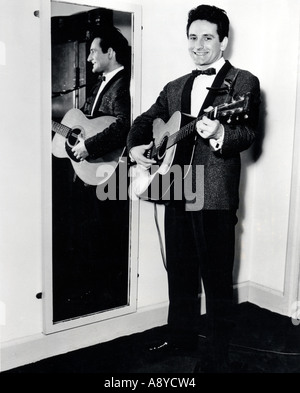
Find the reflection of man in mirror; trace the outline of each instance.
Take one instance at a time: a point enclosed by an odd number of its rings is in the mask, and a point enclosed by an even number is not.
[[[100,29],[94,33],[94,38],[91,45],[90,52],[87,60],[93,64],[92,73],[99,73],[99,81],[94,87],[84,106],[83,111],[86,115],[93,117],[105,115],[116,116],[116,122],[112,123],[106,130],[84,141],[83,139],[73,148],[76,158],[85,159],[88,155],[97,158],[112,150],[116,149],[125,145],[126,138],[130,124],[130,106],[129,83],[129,72],[125,67],[128,61],[129,49],[127,40],[115,27]]]
[[[128,281],[128,224],[129,220],[127,200],[109,200],[101,201],[97,198],[95,185],[81,179],[75,169],[70,177],[72,177],[65,196],[62,191],[58,190],[59,195],[54,197],[65,206],[59,208],[54,219],[54,259],[55,263],[54,280],[57,288],[54,292],[54,319],[61,320],[117,307],[127,304]],[[100,121],[106,117],[113,117],[114,121],[84,139],[79,135],[79,142],[71,148],[75,158],[83,163],[99,159],[114,151],[124,151],[126,140],[130,125],[130,71],[127,67],[130,63],[130,47],[126,39],[117,28],[104,26],[92,32],[92,40],[87,61],[92,64],[92,73],[99,73],[98,81],[91,91],[87,91],[87,99],[81,111],[88,117],[88,122]],[[114,175],[118,176],[118,166]]]

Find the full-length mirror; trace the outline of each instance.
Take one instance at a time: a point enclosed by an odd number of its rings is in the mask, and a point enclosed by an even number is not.
[[[67,326],[72,327],[69,321],[75,321],[75,325],[83,324],[82,317],[91,322],[113,316],[134,311],[134,287],[130,254],[130,236],[131,206],[127,191],[128,163],[125,146],[126,138],[133,116],[133,81],[135,70],[133,64],[134,12],[102,6],[84,5],[74,2],[51,1],[51,78],[52,96],[51,100],[52,134],[51,190],[52,194],[52,264],[51,268],[52,288],[52,304],[51,317],[53,325],[68,322]]]

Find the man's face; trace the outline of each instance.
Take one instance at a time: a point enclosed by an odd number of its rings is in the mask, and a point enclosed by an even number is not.
[[[90,53],[87,60],[93,64],[92,72],[95,73],[99,73],[106,72],[108,68],[109,60],[109,54],[107,53],[103,53],[103,52],[100,46],[100,38],[95,38],[91,44]]]
[[[213,63],[222,57],[222,53],[226,48],[228,42],[228,38],[226,36],[221,43],[217,31],[217,25],[209,22],[205,20],[196,20],[190,25],[188,37],[188,51],[196,66],[204,66],[209,65]]]

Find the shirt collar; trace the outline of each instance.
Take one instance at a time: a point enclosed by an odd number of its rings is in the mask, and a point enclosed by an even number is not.
[[[216,74],[218,73],[225,63],[225,59],[222,57],[215,62],[211,64],[206,68],[215,68],[216,70]],[[199,69],[200,69],[200,67],[196,67]],[[203,69],[202,67],[201,69]]]
[[[105,76],[105,82],[107,82],[111,79],[119,72],[124,69],[124,66],[121,66],[116,69],[110,72],[102,74],[104,75],[102,76]]]

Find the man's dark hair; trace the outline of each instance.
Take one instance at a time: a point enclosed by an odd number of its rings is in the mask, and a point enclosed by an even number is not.
[[[92,39],[96,38],[100,38],[100,46],[103,52],[103,53],[107,53],[108,49],[111,48],[116,52],[116,61],[124,66],[128,64],[130,55],[130,48],[127,40],[122,34],[119,29],[114,26],[106,26],[104,27],[100,27],[92,32]]]
[[[221,43],[223,41],[224,37],[228,37],[229,31],[229,26],[230,22],[225,11],[221,9],[214,6],[206,5],[200,5],[189,12],[188,16],[188,20],[186,29],[187,37],[189,34],[189,30],[190,26],[194,21],[199,20],[205,20],[209,22],[217,25],[217,31]]]

